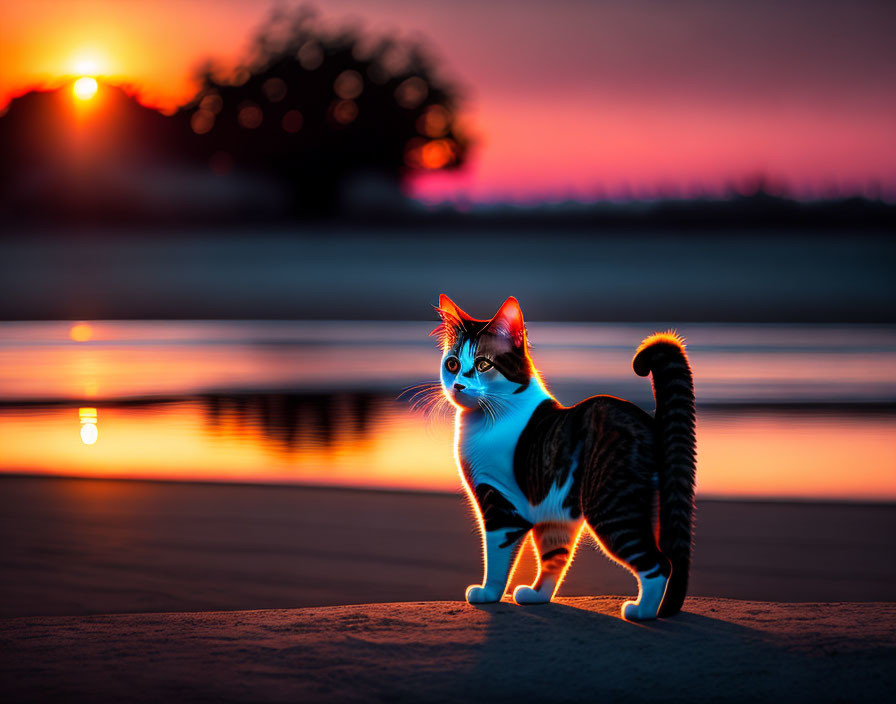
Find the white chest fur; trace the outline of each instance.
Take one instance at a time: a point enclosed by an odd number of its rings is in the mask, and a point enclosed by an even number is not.
[[[474,488],[481,484],[489,484],[507,498],[522,517],[534,524],[547,521],[570,521],[569,510],[562,506],[573,480],[572,471],[563,487],[554,486],[542,502],[535,506],[530,503],[517,483],[514,473],[514,456],[519,438],[537,406],[549,397],[545,392],[538,394],[526,394],[496,420],[492,421],[480,414],[461,413],[456,424],[458,459],[468,466]]]

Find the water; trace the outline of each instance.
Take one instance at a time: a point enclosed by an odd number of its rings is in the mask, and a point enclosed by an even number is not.
[[[68,322],[0,323],[0,468],[1,472],[100,477],[295,483],[456,491],[451,420],[414,413],[399,396],[404,388],[437,377],[438,353],[428,334],[431,322],[97,322],[74,325]],[[699,494],[706,496],[896,500],[896,327],[876,326],[691,324],[683,327],[696,377],[699,417]],[[617,395],[653,409],[649,382],[634,375],[629,364],[634,347],[654,327],[643,324],[587,324],[529,323],[534,358],[555,395],[566,404],[599,392]]]

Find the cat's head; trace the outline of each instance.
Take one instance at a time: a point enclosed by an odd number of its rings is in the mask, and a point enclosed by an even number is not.
[[[490,320],[475,319],[467,314],[443,294],[436,309],[442,323],[431,333],[437,336],[442,352],[440,379],[445,396],[456,406],[465,409],[482,409],[488,412],[507,404],[513,395],[525,391],[537,373],[528,352],[527,334],[520,305],[514,297],[509,297]]]

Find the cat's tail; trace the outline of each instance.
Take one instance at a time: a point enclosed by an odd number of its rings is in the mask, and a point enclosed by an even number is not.
[[[659,616],[670,616],[680,611],[687,592],[689,569],[691,564],[696,464],[696,413],[692,373],[685,350],[684,341],[674,330],[651,335],[641,343],[633,359],[633,369],[640,376],[651,374],[656,402],[655,417],[658,431],[659,483],[659,550],[671,561],[672,571],[659,612]]]

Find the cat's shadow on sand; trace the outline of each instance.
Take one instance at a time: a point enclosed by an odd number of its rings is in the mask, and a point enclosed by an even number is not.
[[[479,692],[469,691],[474,700],[507,701],[590,701],[597,686],[602,693],[610,693],[609,701],[694,701],[717,696],[733,699],[778,701],[785,698],[799,702],[814,697],[829,701],[832,691],[843,688],[831,679],[835,676],[824,668],[826,661],[789,650],[771,639],[766,633],[727,621],[684,611],[669,619],[635,623],[623,620],[618,614],[624,598],[572,605],[560,602],[523,607],[507,602],[473,607],[490,616],[484,640],[473,646],[473,661],[464,676]]]

